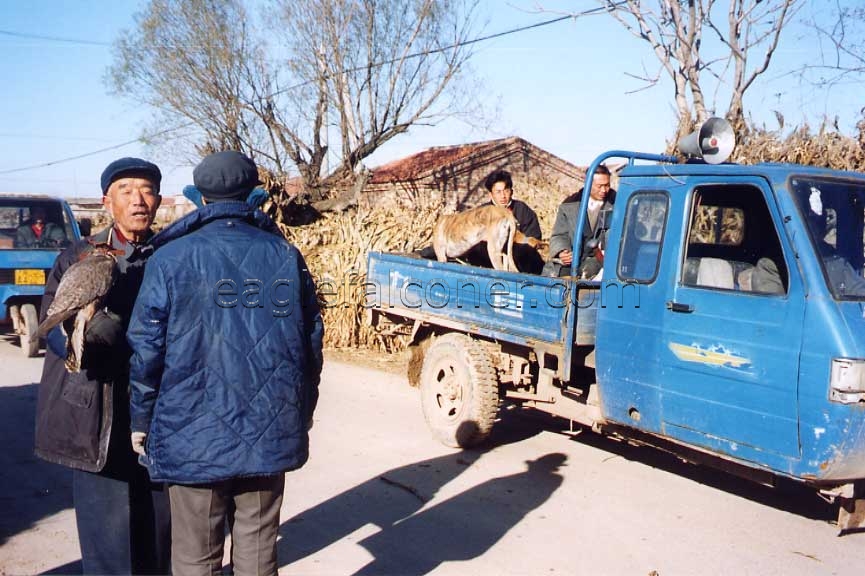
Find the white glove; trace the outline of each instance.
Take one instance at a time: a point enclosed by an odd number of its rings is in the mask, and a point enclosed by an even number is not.
[[[823,208],[820,190],[812,186],[810,189],[809,202],[811,211],[817,215],[823,215]]]
[[[134,452],[140,455],[145,455],[145,449],[146,433],[142,432],[131,432],[131,442],[132,448]]]

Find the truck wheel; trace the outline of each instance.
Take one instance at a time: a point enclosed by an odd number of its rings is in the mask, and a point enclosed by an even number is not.
[[[22,321],[20,328],[20,343],[23,353],[28,357],[33,357],[37,355],[39,348],[39,338],[37,334],[38,328],[38,315],[34,305],[29,303],[21,305],[20,310]]]
[[[498,409],[498,384],[495,370],[483,344],[463,334],[451,333],[435,339],[426,351],[420,378],[420,386],[422,406],[426,420],[435,437],[443,444],[454,447],[470,447],[483,441],[490,434]]]

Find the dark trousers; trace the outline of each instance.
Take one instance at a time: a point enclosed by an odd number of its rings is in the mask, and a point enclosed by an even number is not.
[[[150,483],[145,473],[133,476],[133,480],[122,480],[78,470],[73,470],[73,499],[84,574],[170,574],[170,511],[167,491],[161,487]]]
[[[192,576],[221,575],[224,550],[225,527],[229,509],[234,506],[234,521],[231,527],[233,571],[236,576],[277,574],[276,543],[284,485],[284,473],[272,476],[234,479],[202,485],[169,485],[172,520],[172,576]]]

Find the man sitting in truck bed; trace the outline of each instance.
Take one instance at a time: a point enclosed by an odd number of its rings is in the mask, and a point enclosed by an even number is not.
[[[489,200],[485,205],[496,205],[508,208],[513,214],[517,222],[517,229],[526,236],[541,240],[541,229],[537,215],[525,202],[513,199],[513,183],[511,173],[505,170],[496,170],[488,175],[484,184],[489,194]],[[528,245],[515,243],[513,247],[513,257],[518,270],[522,272],[533,274],[540,274],[544,264],[543,260],[535,249]],[[469,251],[464,258],[471,264],[486,267],[492,267],[486,247],[486,243],[482,242]]]
[[[484,184],[489,193],[489,201],[482,205],[496,205],[508,208],[513,214],[517,222],[517,229],[526,236],[541,240],[541,229],[537,215],[525,202],[513,199],[513,182],[510,172],[503,170],[496,170],[488,175]],[[526,244],[519,244],[515,243],[513,247],[513,257],[518,270],[525,273],[540,274],[544,264],[543,260],[537,250]],[[471,265],[488,268],[492,268],[485,242],[481,242],[468,251],[461,259]],[[423,258],[432,259],[436,258],[435,252],[431,246],[421,250],[420,254]]]
[[[45,208],[41,206],[32,206],[30,210],[30,218],[16,230],[15,247],[26,248],[60,247],[68,243],[63,228],[48,220]]]

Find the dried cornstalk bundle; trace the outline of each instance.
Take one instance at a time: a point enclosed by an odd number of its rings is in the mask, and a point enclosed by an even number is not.
[[[835,123],[825,118],[815,133],[808,125],[797,128],[784,137],[778,131],[770,131],[763,128],[753,128],[749,133],[737,146],[733,160],[740,163],[749,164],[764,162],[788,162],[816,166],[825,166],[833,169],[853,171],[865,171],[865,132],[865,122],[860,122],[858,128],[860,132],[858,137],[847,136],[840,133]]]
[[[384,206],[370,209],[350,210],[336,214],[327,214],[312,224],[296,227],[280,225],[284,235],[304,254],[307,264],[317,283],[326,328],[325,345],[332,348],[361,347],[390,352],[402,350],[407,343],[405,335],[397,332],[383,334],[369,326],[364,309],[366,262],[368,251],[411,252],[430,245],[432,228],[440,210],[432,207],[410,210],[406,208]]]

